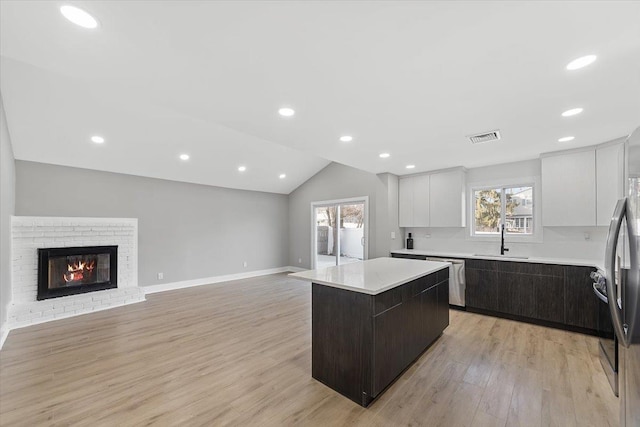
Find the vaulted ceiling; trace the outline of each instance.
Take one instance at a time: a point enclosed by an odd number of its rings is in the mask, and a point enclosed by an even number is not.
[[[640,2],[616,1],[553,2],[523,1],[328,2],[312,1],[71,1],[100,21],[93,31],[73,25],[60,14],[60,1],[0,1],[0,86],[16,158],[26,160],[243,189],[288,193],[332,161],[373,172],[412,173],[461,165],[471,167],[535,158],[541,153],[599,143],[629,134],[640,122]],[[501,130],[502,140],[473,146],[465,136],[495,129]],[[565,68],[570,61],[585,54],[598,55],[593,65],[572,72]],[[277,110],[284,105],[296,109],[294,117],[281,117]],[[563,110],[581,106],[583,114],[562,118]],[[105,137],[104,145],[90,142],[92,134]],[[353,142],[339,142],[341,135],[352,135]],[[571,135],[576,139],[562,144],[557,139]],[[184,153],[191,155],[187,162],[177,157]]]

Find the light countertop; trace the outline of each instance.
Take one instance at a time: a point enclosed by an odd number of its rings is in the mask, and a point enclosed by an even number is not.
[[[413,260],[397,258],[378,258],[370,260],[314,270],[310,270],[289,274],[290,277],[338,288],[374,295],[378,294],[418,278],[449,267],[451,263],[443,262]]]
[[[479,259],[494,260],[515,262],[536,263],[563,265],[580,266],[595,267],[604,269],[603,260],[599,261],[583,259],[547,257],[531,257],[523,258],[508,255],[502,256],[498,254],[492,255],[481,255],[468,253],[446,252],[442,252],[431,250],[415,250],[401,249],[391,251],[391,253],[398,254],[404,254],[448,258]]]

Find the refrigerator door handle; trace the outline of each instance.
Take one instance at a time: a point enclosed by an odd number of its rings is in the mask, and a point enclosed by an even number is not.
[[[634,228],[638,227],[638,221],[634,221],[631,216],[632,208],[631,202],[627,200],[627,231],[629,246],[629,269],[626,276],[625,295],[625,315],[628,325],[624,325],[629,344],[638,345],[638,332],[634,329],[638,328],[639,305],[640,277],[640,270],[638,249],[640,246],[638,239],[638,230]]]
[[[596,283],[593,283],[592,287],[595,294],[600,300],[607,304],[608,304],[608,298],[600,292],[596,286]]]
[[[616,205],[609,229],[605,255],[605,271],[608,303],[614,329],[620,343],[629,348],[629,340],[623,322],[621,310],[618,306],[617,302],[618,298],[615,279],[616,255],[616,251],[619,237],[619,233],[626,211],[627,200],[625,198],[619,200]]]

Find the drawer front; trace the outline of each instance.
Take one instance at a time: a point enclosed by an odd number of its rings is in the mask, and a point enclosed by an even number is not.
[[[498,272],[537,276],[546,276],[563,277],[564,273],[564,267],[561,265],[544,264],[507,261],[497,261],[498,265]]]
[[[373,296],[374,306],[374,315],[377,315],[386,311],[397,305],[402,303],[403,299],[403,285]]]
[[[421,293],[427,289],[434,286],[438,283],[438,274],[430,274],[430,275],[416,279],[404,285],[403,301],[406,301],[410,298]]]
[[[377,315],[401,303],[405,303],[415,296],[434,286],[439,283],[447,280],[448,276],[448,269],[445,269],[414,280],[374,296],[374,315]]]
[[[484,270],[493,271],[497,271],[498,265],[497,261],[477,259],[465,259],[465,268],[468,269]]]

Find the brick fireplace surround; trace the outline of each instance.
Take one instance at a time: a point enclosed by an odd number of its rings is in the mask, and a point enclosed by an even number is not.
[[[14,216],[12,220],[12,300],[8,312],[8,327],[12,329],[58,319],[143,301],[145,300],[144,292],[138,285],[137,277],[138,249],[138,226],[137,219],[125,218],[96,218],[28,217]],[[37,301],[37,280],[38,248],[89,246],[118,245],[118,288]]]

